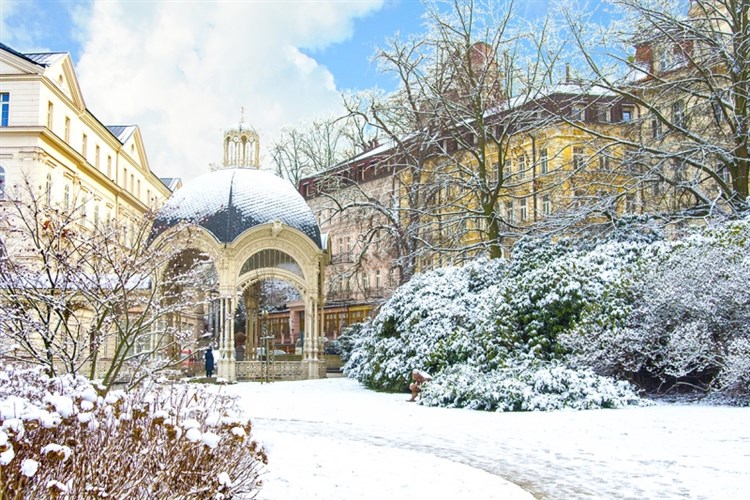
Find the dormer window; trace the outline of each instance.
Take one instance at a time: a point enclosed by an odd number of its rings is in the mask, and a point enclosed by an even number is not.
[[[585,121],[585,107],[581,104],[574,104],[571,109],[571,120],[578,121]]]
[[[635,109],[633,106],[629,105],[626,105],[622,106],[622,122],[632,122],[635,118]]]

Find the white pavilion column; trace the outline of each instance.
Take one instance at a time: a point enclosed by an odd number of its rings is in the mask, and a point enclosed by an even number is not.
[[[218,364],[218,376],[231,381],[235,381],[235,370],[236,364],[234,346],[234,309],[235,301],[234,297],[225,295],[219,299],[219,328],[220,348],[219,346],[220,358]]]
[[[318,346],[319,342],[319,338],[318,320],[317,315],[318,311],[316,301],[311,296],[305,296],[305,339],[304,360],[307,366],[307,379],[314,379],[319,378],[319,350]]]

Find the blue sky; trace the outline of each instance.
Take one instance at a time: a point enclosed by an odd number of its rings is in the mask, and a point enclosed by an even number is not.
[[[417,0],[326,0],[246,1],[208,0],[156,2],[128,0],[57,1],[53,0],[1,0],[0,5],[0,41],[20,51],[62,51],[71,53],[87,106],[103,123],[140,125],[151,166],[159,175],[191,178],[200,174],[221,157],[221,132],[239,119],[241,107],[245,109],[245,120],[260,131],[262,146],[268,146],[284,126],[297,126],[318,117],[334,115],[340,108],[340,91],[390,85],[368,64],[375,47],[397,31],[411,33],[420,31],[424,6]],[[266,152],[262,161],[268,166],[270,158]]]
[[[302,52],[315,59],[331,71],[339,88],[366,88],[372,86],[373,82],[383,85],[388,84],[368,62],[376,47],[383,44],[386,38],[397,32],[406,33],[418,33],[422,31],[422,16],[425,8],[420,0],[385,0],[380,7],[363,16],[353,19],[353,30],[350,37],[340,42],[328,44],[324,47],[301,47]],[[0,40],[23,52],[40,51],[61,51],[70,53],[75,63],[81,58],[82,44],[86,39],[74,18],[88,15],[92,5],[92,1],[64,0],[10,0],[0,3],[0,10],[3,20]],[[293,0],[284,2],[292,7],[300,2]],[[345,0],[336,3],[358,3]],[[180,0],[176,3],[197,3]],[[265,1],[243,3],[273,3]]]
[[[202,173],[221,157],[221,132],[239,120],[241,107],[245,109],[245,121],[259,130],[262,146],[269,146],[283,127],[303,125],[313,119],[340,113],[341,93],[344,89],[389,88],[393,82],[379,75],[369,61],[374,49],[398,31],[403,35],[422,31],[424,7],[419,0],[178,0],[170,1],[114,0],[66,1],[47,0],[0,0],[0,41],[20,51],[61,51],[71,53],[87,107],[104,123],[115,125],[140,125],[152,169],[163,177],[182,177],[187,180]],[[550,0],[516,0],[520,16],[529,18],[544,14]],[[270,166],[270,155],[264,150],[261,162]]]

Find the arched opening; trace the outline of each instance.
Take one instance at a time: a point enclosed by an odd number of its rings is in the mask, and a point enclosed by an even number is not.
[[[214,263],[206,253],[194,248],[186,248],[174,255],[167,264],[159,282],[163,299],[162,307],[169,311],[159,322],[150,343],[154,344],[158,341],[160,345],[159,355],[179,360],[181,369],[188,375],[194,376],[202,371],[204,354],[207,348],[216,348],[220,328],[217,304],[218,274]],[[177,301],[191,306],[172,310],[171,305]],[[155,350],[156,345],[143,346]]]
[[[254,254],[248,259],[244,263],[240,271],[240,276],[250,272],[267,268],[274,269],[281,269],[292,273],[304,280],[304,274],[300,266],[293,257],[282,251],[277,249],[265,249]]]

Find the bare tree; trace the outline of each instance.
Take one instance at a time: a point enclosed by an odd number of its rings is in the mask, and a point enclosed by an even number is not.
[[[91,379],[101,375],[105,386],[124,381],[131,384],[180,363],[182,350],[191,346],[196,332],[186,331],[176,317],[194,313],[204,298],[199,287],[195,287],[210,274],[204,265],[177,266],[169,237],[152,244],[149,240],[151,216],[129,220],[105,221],[87,212],[90,200],[74,195],[65,206],[54,206],[25,179],[23,185],[8,191],[1,219],[6,234],[0,242],[0,336],[2,340],[0,354],[5,360],[42,365],[50,375],[61,373],[86,373]],[[175,231],[174,237],[185,237],[185,232]]]
[[[579,8],[564,11],[572,39],[582,58],[584,75],[590,86],[600,88],[634,103],[631,113],[624,118],[632,121],[632,133],[617,136],[599,133],[599,137],[622,146],[631,156],[623,163],[637,182],[631,183],[631,190],[640,193],[648,209],[684,213],[684,209],[706,213],[737,215],[748,208],[748,171],[750,165],[750,3],[746,0],[696,0],[676,2],[672,0],[610,0],[610,4],[616,8],[617,18],[609,27],[600,27],[582,21]]]
[[[381,72],[394,76],[399,88],[390,95],[374,90],[344,97],[349,115],[365,121],[369,132],[377,139],[372,149],[326,172],[329,179],[319,182],[319,190],[333,201],[332,217],[342,212],[359,231],[360,263],[365,252],[387,250],[399,271],[400,283],[408,281],[416,270],[486,251],[492,258],[501,256],[504,237],[521,235],[525,228],[499,210],[501,199],[527,196],[533,188],[536,159],[528,158],[514,177],[508,170],[518,144],[555,119],[540,101],[545,95],[558,53],[549,49],[548,24],[532,27],[518,23],[512,3],[500,8],[493,2],[433,2],[427,5],[427,35],[402,39],[396,36],[374,56]],[[366,183],[369,171],[374,179],[388,171],[390,185]],[[542,33],[541,40],[531,35]]]
[[[340,118],[314,119],[310,124],[297,127],[286,127],[282,129],[280,136],[271,147],[271,155],[278,175],[297,185],[301,179],[326,169],[355,154],[361,143],[360,131],[353,120],[344,120]]]

